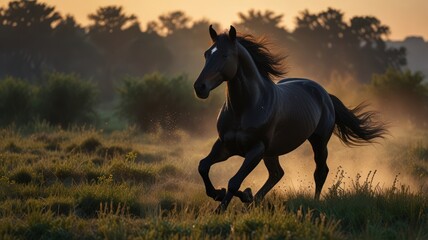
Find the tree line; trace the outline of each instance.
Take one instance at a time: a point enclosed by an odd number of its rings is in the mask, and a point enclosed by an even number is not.
[[[193,20],[182,11],[176,11],[162,15],[157,19],[148,23],[143,30],[136,16],[125,12],[121,6],[105,6],[88,15],[90,22],[88,26],[82,26],[70,15],[64,16],[52,6],[36,0],[15,0],[0,9],[0,77],[8,75],[22,78],[34,82],[39,81],[43,73],[54,71],[79,74],[85,78],[93,79],[98,85],[104,98],[111,99],[114,93],[115,81],[125,75],[140,76],[157,71],[168,74],[187,73],[191,76],[197,75],[203,63],[202,53],[208,46],[210,41],[207,32],[208,26],[213,23],[207,19]],[[387,48],[385,40],[389,33],[389,28],[376,18],[368,16],[353,17],[347,22],[340,10],[330,8],[319,13],[303,12],[296,17],[297,26],[292,31],[283,27],[283,15],[270,11],[251,10],[245,13],[238,13],[239,19],[234,25],[243,33],[249,33],[259,36],[265,36],[289,56],[287,63],[294,74],[303,75],[324,81],[336,76],[350,76],[362,82],[369,82],[373,73],[383,73],[389,66],[398,69],[406,65],[405,48]]]
[[[64,16],[52,6],[37,0],[13,0],[0,10],[0,73],[1,125],[17,122],[28,122],[31,116],[65,127],[71,124],[93,122],[96,115],[95,103],[100,102],[116,102],[115,111],[121,116],[147,130],[158,124],[167,129],[173,129],[177,126],[190,129],[207,118],[214,118],[221,101],[216,95],[204,108],[194,102],[192,90],[192,79],[197,76],[204,62],[202,54],[210,44],[208,28],[211,23],[219,30],[220,25],[205,19],[193,20],[181,10],[164,14],[142,27],[135,15],[126,13],[121,6],[103,6],[87,16],[91,23],[82,27],[71,14]],[[428,109],[418,111],[417,103],[427,104],[428,94],[421,74],[405,71],[406,53],[405,48],[390,48],[384,43],[391,30],[374,16],[355,16],[346,21],[344,13],[336,9],[329,8],[316,14],[304,10],[296,18],[296,26],[292,31],[283,26],[283,15],[270,11],[251,10],[238,13],[239,19],[234,25],[241,33],[264,37],[273,43],[272,51],[278,51],[289,56],[285,63],[295,76],[307,77],[323,82],[333,79],[350,78],[370,86],[371,91],[380,96],[405,96],[402,89],[409,89],[408,101],[416,104],[415,110],[419,115],[428,116]],[[415,92],[418,98],[410,97]],[[57,101],[61,105],[51,105]],[[16,108],[18,102],[23,106]]]

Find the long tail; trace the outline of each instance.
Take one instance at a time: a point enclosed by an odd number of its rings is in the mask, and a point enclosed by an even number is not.
[[[384,138],[384,136],[388,131],[385,124],[382,122],[374,120],[377,117],[378,113],[374,111],[370,111],[362,112],[367,105],[363,103],[352,109],[348,109],[336,96],[330,94],[330,97],[333,103],[335,111],[336,118],[335,119],[336,126],[335,127],[334,132],[340,139],[343,143],[349,146],[356,146],[374,142],[374,139],[379,138]]]

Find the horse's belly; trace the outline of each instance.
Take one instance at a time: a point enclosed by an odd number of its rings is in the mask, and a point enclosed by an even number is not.
[[[320,114],[318,111],[314,111],[314,114],[310,115],[305,114],[305,111],[301,111],[292,115],[292,116],[277,123],[273,132],[269,146],[267,150],[269,155],[282,155],[292,151],[298,147],[306,141],[314,132],[317,127],[318,123],[320,119]]]
[[[304,143],[311,134],[309,132],[304,134],[300,133],[296,133],[291,130],[291,129],[288,131],[284,131],[276,132],[272,138],[268,148],[266,151],[266,155],[277,156],[285,154],[290,152],[294,150]]]
[[[239,130],[229,130],[223,134],[222,139],[225,145],[228,149],[231,152],[237,155],[239,155],[244,156],[246,152],[248,152],[260,139],[256,136],[255,135],[245,131]]]

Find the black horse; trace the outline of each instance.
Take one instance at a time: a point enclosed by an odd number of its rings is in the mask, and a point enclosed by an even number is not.
[[[314,197],[318,200],[329,170],[326,163],[328,153],[327,144],[333,132],[347,145],[358,145],[372,142],[374,138],[382,137],[387,132],[383,123],[374,121],[375,112],[362,112],[364,106],[360,105],[353,109],[349,109],[336,97],[326,92],[326,90],[314,81],[300,78],[290,78],[282,80],[275,84],[271,79],[284,74],[279,57],[270,53],[263,42],[257,41],[250,36],[237,36],[235,28],[231,26],[228,34],[217,35],[216,31],[210,26],[209,31],[213,44],[205,53],[205,66],[194,84],[194,88],[197,96],[204,99],[208,97],[211,90],[219,86],[225,80],[227,84],[227,93],[226,100],[218,117],[217,126],[219,137],[208,156],[200,161],[198,170],[202,177],[205,185],[207,195],[221,203],[217,211],[225,210],[230,202],[233,196],[237,196],[244,202],[260,201],[266,194],[283,176],[284,172],[279,163],[278,156],[291,152],[308,139],[313,149],[316,166],[314,175],[316,186]],[[215,189],[209,178],[209,170],[213,164],[224,161],[235,154],[246,158],[237,173],[229,180],[228,189]],[[243,191],[239,190],[243,181],[262,159],[269,173],[269,178],[257,193],[254,198],[249,187]]]

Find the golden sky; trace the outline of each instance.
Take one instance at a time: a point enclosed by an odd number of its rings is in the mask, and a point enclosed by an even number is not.
[[[84,25],[88,24],[87,15],[96,11],[99,6],[114,5],[120,5],[124,7],[125,12],[136,15],[144,29],[147,22],[152,20],[156,20],[159,15],[176,10],[182,10],[194,20],[205,18],[219,23],[225,28],[238,20],[237,12],[246,12],[250,9],[271,10],[278,14],[284,14],[284,26],[291,31],[294,27],[294,20],[300,11],[307,9],[312,12],[317,12],[325,10],[329,7],[333,7],[340,10],[345,13],[346,20],[353,16],[371,15],[377,17],[384,24],[388,25],[391,30],[390,40],[399,40],[409,35],[421,35],[428,41],[428,0],[262,0],[214,0],[210,1],[196,0],[158,0],[154,1],[142,0],[38,0],[56,6],[59,11],[63,14],[67,13],[76,17],[77,21]],[[6,5],[9,0],[0,0],[0,6]]]

